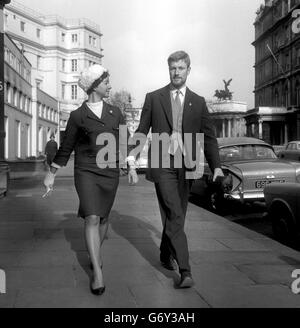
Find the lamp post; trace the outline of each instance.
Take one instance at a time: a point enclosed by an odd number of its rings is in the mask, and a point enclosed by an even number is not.
[[[4,23],[3,10],[5,5],[10,3],[10,0],[0,0],[0,161],[4,161],[4,141],[5,137],[4,120]]]

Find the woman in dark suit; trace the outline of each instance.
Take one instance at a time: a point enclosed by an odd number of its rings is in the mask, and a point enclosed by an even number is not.
[[[82,72],[78,84],[88,94],[88,100],[83,103],[81,107],[72,112],[68,121],[63,141],[44,180],[44,184],[48,190],[52,190],[57,169],[66,165],[73,150],[75,151],[74,176],[76,190],[78,194],[80,203],[77,215],[85,219],[85,239],[93,271],[93,277],[90,287],[92,293],[98,295],[104,294],[105,288],[102,270],[101,249],[108,227],[108,217],[114,201],[119,181],[119,147],[119,127],[125,124],[124,118],[119,108],[107,104],[103,99],[108,97],[111,89],[108,72],[100,65],[93,65]],[[99,142],[99,136],[110,136],[116,140],[116,147],[110,147],[106,158],[101,159],[101,152],[107,145]],[[138,179],[135,169],[131,169],[129,177],[131,183],[137,183]]]

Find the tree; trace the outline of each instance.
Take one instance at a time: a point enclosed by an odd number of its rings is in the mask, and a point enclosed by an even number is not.
[[[127,91],[126,90],[122,90],[111,94],[110,98],[109,99],[109,103],[115,106],[119,107],[123,115],[125,115],[124,113],[125,109],[132,108],[132,98],[131,94]]]

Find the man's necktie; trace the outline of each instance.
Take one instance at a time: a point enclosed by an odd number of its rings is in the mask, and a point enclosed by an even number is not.
[[[185,156],[185,152],[183,148],[182,133],[181,124],[182,126],[182,105],[180,99],[180,93],[181,93],[178,89],[174,100],[176,108],[177,114],[177,120],[176,124],[174,124],[173,128],[173,132],[171,136],[169,151],[170,154],[174,156],[179,146]]]

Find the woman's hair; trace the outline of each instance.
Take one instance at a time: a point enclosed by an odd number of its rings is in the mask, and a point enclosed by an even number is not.
[[[92,84],[88,90],[86,92],[89,96],[93,91],[94,89],[98,87],[98,86],[103,80],[109,76],[109,72],[107,71],[103,73],[100,78],[96,79]]]
[[[178,62],[176,61],[182,60],[186,63],[187,67],[190,67],[190,63],[191,63],[189,55],[186,52],[182,51],[178,51],[171,54],[168,59],[168,63],[169,65],[173,62]]]

